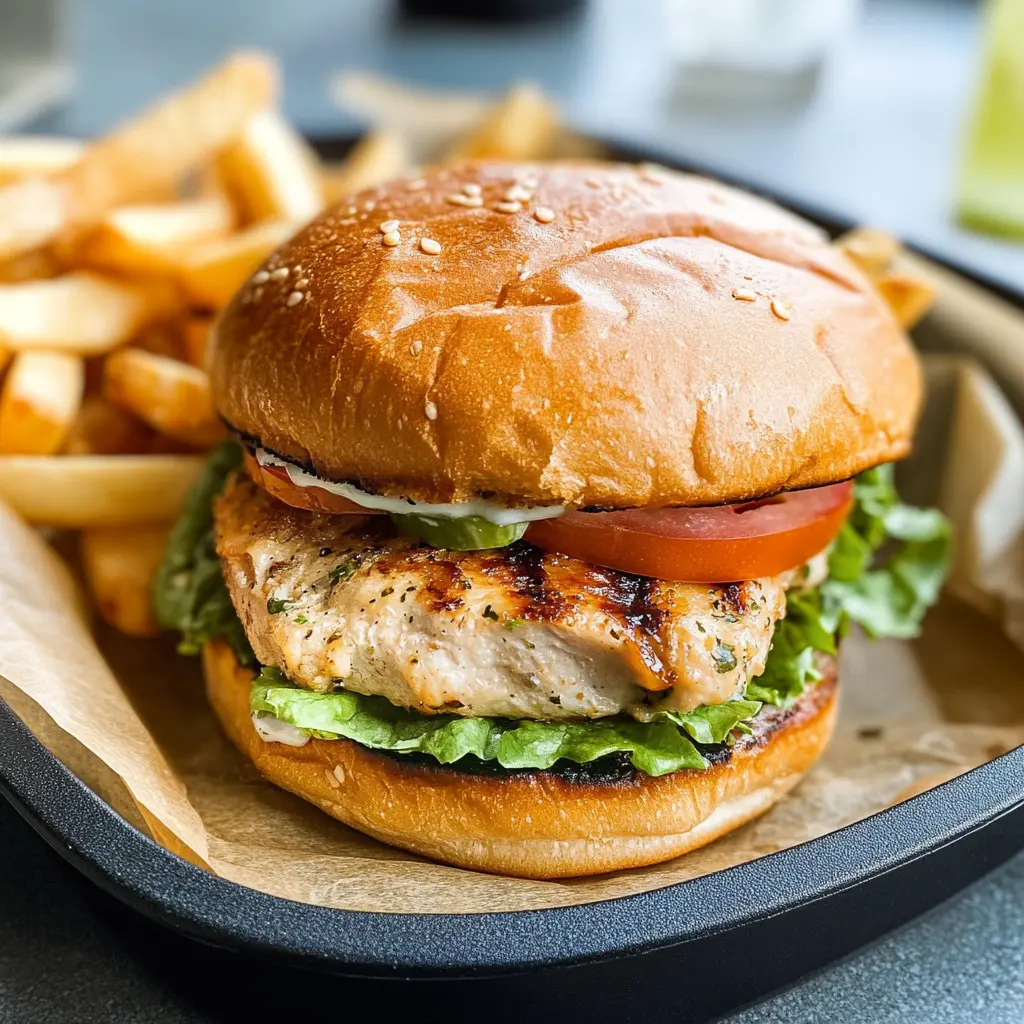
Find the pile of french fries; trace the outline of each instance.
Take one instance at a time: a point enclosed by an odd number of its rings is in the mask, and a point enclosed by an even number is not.
[[[416,94],[407,87],[357,77],[345,88],[380,120],[340,165],[325,166],[280,112],[278,70],[265,54],[234,54],[197,83],[162,100],[107,136],[88,143],[57,137],[0,137],[0,498],[33,524],[80,534],[81,565],[97,608],[106,621],[131,636],[157,633],[149,591],[167,534],[209,448],[225,434],[212,403],[204,360],[212,321],[265,256],[322,208],[354,191],[412,171],[412,159],[445,162],[474,158],[534,160],[563,156],[601,156],[598,144],[560,131],[553,106],[532,86],[516,86],[498,103]],[[838,243],[871,275],[904,324],[911,325],[929,306],[933,296],[920,282],[893,272],[899,244],[879,232],[859,232]],[[432,120],[447,126],[442,143],[425,152],[422,127]]]
[[[262,54],[240,52],[187,89],[165,99],[109,135],[88,144],[59,137],[0,137],[0,499],[38,525],[80,532],[81,564],[100,613],[129,635],[156,633],[148,589],[167,533],[203,461],[203,451],[221,439],[225,429],[214,413],[204,362],[207,337],[214,318],[262,259],[324,205],[328,190],[369,184],[404,171],[405,156],[383,139],[364,143],[349,166],[327,169],[280,113],[278,71]]]

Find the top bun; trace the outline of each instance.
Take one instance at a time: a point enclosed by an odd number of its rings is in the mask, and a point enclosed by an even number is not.
[[[711,504],[833,482],[907,453],[921,395],[921,371],[909,341],[872,285],[814,226],[764,201],[705,179],[655,168],[604,164],[531,165],[487,163],[443,169],[361,192],[323,213],[271,256],[236,296],[220,320],[210,362],[215,403],[228,423],[266,448],[331,480],[357,482],[367,490],[429,502],[459,502],[483,496],[502,503],[618,507]],[[397,219],[399,244],[386,245],[380,226]]]

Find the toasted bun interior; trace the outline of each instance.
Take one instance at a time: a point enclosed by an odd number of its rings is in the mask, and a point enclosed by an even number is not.
[[[717,503],[832,482],[907,453],[921,395],[921,370],[907,339],[873,286],[816,227],[762,200],[701,178],[621,164],[466,164],[361,192],[324,213],[273,254],[235,298],[220,320],[212,352],[212,381],[217,409],[230,424],[271,450],[331,480],[354,481],[381,493],[434,502],[466,501],[481,495],[513,504],[558,503],[616,508]],[[380,225],[396,219],[399,243],[385,245]],[[479,187],[480,206],[462,202]]]
[[[209,698],[228,735],[268,780],[312,802],[346,824],[385,842],[453,865],[500,874],[542,879],[586,875],[658,863],[698,848],[764,812],[796,784],[823,751],[833,728],[836,703],[835,663],[826,664],[825,678],[772,726],[738,742],[729,759],[704,771],[685,770],[656,778],[635,774],[631,779],[603,784],[570,781],[555,773],[542,771],[504,776],[479,775],[402,761],[346,740],[312,740],[301,748],[262,741],[253,726],[248,703],[253,672],[241,667],[228,645],[218,641],[205,646],[203,656]]]

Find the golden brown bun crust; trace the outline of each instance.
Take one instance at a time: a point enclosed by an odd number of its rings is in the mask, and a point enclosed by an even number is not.
[[[230,738],[270,781],[308,800],[341,821],[384,842],[464,868],[531,878],[557,878],[599,873],[657,863],[698,848],[760,814],[796,784],[821,753],[831,735],[835,714],[835,663],[826,664],[826,676],[776,729],[748,746],[739,744],[728,761],[703,771],[682,771],[656,778],[637,775],[633,781],[602,784],[573,783],[556,774],[543,772],[496,777],[404,764],[348,740],[312,740],[301,748],[262,741],[253,727],[249,709],[251,672],[241,667],[227,645],[218,641],[203,648],[209,700]]]
[[[489,493],[512,502],[618,507],[713,503],[832,482],[907,453],[921,393],[920,368],[905,335],[873,287],[818,229],[771,204],[705,179],[620,165],[469,165],[365,191],[325,212],[268,259],[222,315],[212,357],[213,388],[219,410],[230,424],[329,479],[358,481],[383,493],[446,503]],[[534,198],[515,214],[494,208],[514,181],[537,180]],[[466,183],[482,185],[483,206],[471,209],[446,200]],[[388,248],[377,228],[388,219],[400,220],[400,244]],[[439,256],[421,251],[421,236],[441,243]],[[556,214],[549,224],[533,217],[542,205]]]

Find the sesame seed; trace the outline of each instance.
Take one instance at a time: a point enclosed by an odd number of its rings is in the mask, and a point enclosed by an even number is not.
[[[432,401],[427,401],[425,405],[424,410],[427,419],[433,421],[437,419],[438,413],[437,407]]]
[[[357,207],[353,205],[349,205],[346,210],[346,214],[351,217],[357,213]]]
[[[337,765],[334,769],[333,773],[340,783],[344,783],[346,777],[344,769],[342,765]]]
[[[388,234],[397,231],[400,225],[399,221],[395,219],[390,219],[379,224],[379,231],[383,234]]]
[[[462,186],[463,193],[472,197],[479,197],[482,193],[482,187],[476,183],[467,183]]]
[[[655,466],[655,461],[652,457],[648,455],[645,460],[645,463],[648,469],[653,469]]]
[[[261,270],[254,273],[252,280],[254,284],[262,284],[268,281],[270,277],[269,273],[265,270]]]
[[[525,281],[529,275],[527,270],[523,269],[519,275],[519,281]]]
[[[585,179],[585,183],[592,188],[599,188],[601,185],[601,179],[592,176]]]
[[[746,288],[738,287],[733,290],[732,295],[735,299],[742,301],[747,301],[752,302],[757,300],[757,294],[753,290]]]
[[[286,305],[289,307],[293,307],[303,300],[303,293],[296,291],[292,291],[289,295],[286,301]]]
[[[479,196],[468,196],[464,204],[467,208],[478,208],[483,206],[483,199]]]
[[[446,201],[454,205],[459,205],[463,206],[467,205],[470,197],[467,196],[461,193],[454,193],[446,196]]]
[[[334,789],[340,788],[340,783],[336,777],[331,771],[324,769],[324,771],[328,784]]]
[[[425,237],[420,239],[420,247],[423,252],[430,255],[439,255],[442,247],[438,241]]]
[[[389,247],[397,246],[400,242],[400,234],[396,231],[392,231],[382,235],[382,240],[383,244]]]
[[[791,311],[788,305],[776,298],[771,300],[771,309],[775,316],[781,320],[788,321],[791,317]]]
[[[297,289],[301,289],[307,287],[310,279],[303,277],[294,284]]]
[[[495,209],[500,212],[508,214],[513,214],[518,212],[522,209],[522,205],[517,201],[504,201],[496,203]]]
[[[525,188],[532,191],[536,189],[539,183],[539,179],[535,176],[532,175],[522,179],[520,184]]]
[[[409,190],[414,191],[421,190],[426,187],[427,183],[425,179],[420,178],[409,181],[407,187]]]
[[[262,286],[259,286],[255,289],[253,297],[254,301],[259,301],[262,297],[264,290]]]
[[[421,340],[414,340],[410,346],[410,353],[413,355],[418,355],[422,350],[423,346]]]
[[[555,213],[550,207],[541,206],[536,208],[533,215],[536,220],[541,223],[551,223],[555,218]]]
[[[374,200],[367,200],[364,204],[364,210],[367,212],[371,212],[375,209],[377,204]]]
[[[510,202],[521,201],[529,201],[532,197],[532,192],[517,183],[505,191],[503,199]]]
[[[285,267],[280,267],[270,273],[270,279],[276,282],[285,280],[289,275],[289,268]]]

